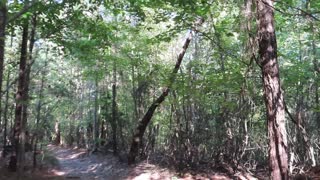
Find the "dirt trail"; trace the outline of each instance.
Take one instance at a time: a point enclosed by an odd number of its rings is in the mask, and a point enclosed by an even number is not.
[[[48,150],[52,152],[59,161],[59,167],[51,170],[55,175],[62,176],[68,179],[81,179],[85,180],[89,179],[106,180],[111,179],[109,180],[120,179],[126,179],[124,175],[128,174],[128,167],[124,164],[119,163],[117,158],[111,155],[92,155],[88,156],[87,152],[85,150],[73,149],[69,149],[51,145],[49,145]]]
[[[125,163],[119,162],[119,159],[111,154],[96,154],[88,155],[86,150],[65,148],[59,146],[49,145],[48,146],[49,153],[45,153],[42,159],[43,164],[39,165],[41,168],[37,170],[33,170],[30,166],[21,177],[20,179],[27,180],[68,180],[72,179],[83,180],[210,180],[228,180],[233,179],[254,180],[258,179],[247,173],[242,173],[238,172],[232,176],[219,167],[215,167],[207,166],[199,167],[197,171],[188,170],[181,174],[179,174],[183,177],[179,177],[175,171],[149,162],[146,160],[138,163],[132,166],[129,166]],[[2,165],[0,171],[0,180],[4,179],[7,180],[18,180],[17,172],[8,172],[5,165]],[[0,159],[0,164],[6,161]]]
[[[218,172],[213,169],[210,171],[201,173],[189,172],[184,173],[183,177],[178,177],[177,172],[172,171],[165,167],[158,166],[147,161],[143,161],[133,166],[129,166],[125,163],[121,163],[118,158],[110,154],[105,155],[101,154],[93,154],[89,156],[85,150],[65,148],[58,146],[49,145],[48,150],[56,157],[59,162],[59,167],[53,168],[50,173],[56,177],[64,179],[98,180],[174,180],[212,180],[226,180],[235,179],[224,173]],[[249,180],[256,180],[256,178],[244,176],[240,174],[235,176],[239,179]],[[211,170],[210,166],[205,169]]]
[[[165,168],[161,168],[155,165],[150,164],[142,162],[133,167],[131,167],[124,163],[120,163],[118,159],[112,155],[106,155],[96,154],[88,156],[87,152],[84,150],[63,148],[58,146],[49,145],[48,150],[58,159],[59,163],[59,167],[51,169],[51,173],[57,176],[64,177],[64,179],[71,179],[92,180],[90,179],[99,180],[154,180],[166,180],[177,179],[174,173]]]

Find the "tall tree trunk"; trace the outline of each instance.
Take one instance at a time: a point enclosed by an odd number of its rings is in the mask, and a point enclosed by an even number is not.
[[[138,104],[137,102],[138,100],[137,101],[138,96],[137,98],[135,91],[136,85],[135,68],[134,62],[131,62],[131,68],[132,84],[132,95],[134,106],[134,119],[139,119],[138,105],[136,104]],[[130,60],[133,61],[133,59]]]
[[[29,96],[29,89],[30,77],[32,62],[32,57],[33,49],[35,41],[36,21],[36,15],[33,15],[32,20],[32,27],[30,35],[30,40],[28,56],[26,65],[27,64],[28,64],[25,70],[25,78],[23,95],[24,101],[23,100],[22,115],[22,125],[21,132],[22,136],[20,145],[21,147],[21,155],[22,153],[21,159],[18,159],[20,164],[19,166],[20,172],[21,172],[25,162],[23,155],[28,149],[24,146],[28,143],[29,145],[29,136],[26,135],[27,129],[27,119],[28,113],[27,115]]]
[[[308,134],[306,131],[306,126],[308,122],[305,120],[309,119],[306,117],[305,110],[304,96],[302,95],[304,91],[303,89],[304,85],[301,81],[297,88],[297,93],[296,98],[297,96],[296,115],[296,121],[297,129],[298,131],[297,136],[302,138],[304,144],[303,149],[304,156],[306,152],[307,158],[306,161],[310,160],[311,164],[312,167],[316,166],[316,162],[314,154],[314,150]],[[312,19],[310,19],[310,28],[312,31],[312,49],[313,59],[312,59],[315,66],[316,66],[315,60],[316,56],[315,52],[314,29],[312,21]],[[299,55],[301,63],[303,60],[302,55],[303,57],[302,50],[303,48],[301,39],[301,35],[299,35]],[[306,9],[309,10],[310,6],[310,1],[308,0],[306,2]],[[315,87],[317,90],[317,80],[315,80]],[[316,100],[317,102],[317,97]]]
[[[312,167],[316,166],[316,163],[314,155],[314,150],[311,143],[310,139],[307,132],[306,133],[305,126],[306,122],[305,121],[306,118],[304,113],[303,104],[303,97],[300,97],[297,104],[296,111],[297,133],[297,144],[300,144],[301,142],[300,140],[302,139],[304,145],[302,146],[299,152],[301,152],[303,156],[302,157],[303,160],[305,156],[305,154],[307,158],[305,159],[304,163],[306,163],[306,161],[310,160],[311,164]]]
[[[262,70],[262,74],[264,91],[264,95],[267,112],[268,131],[269,147],[269,165],[271,173],[271,179],[276,180],[288,180],[288,157],[287,136],[285,124],[285,110],[282,91],[281,91],[279,71],[279,68],[277,60],[277,47],[275,30],[274,25],[274,15],[273,0],[257,0],[258,26],[258,34],[260,62],[259,61]]]
[[[36,21],[36,15],[33,15],[32,20],[32,27],[30,35],[29,51],[28,54],[26,71],[25,75],[24,92],[24,96],[23,94],[24,100],[23,105],[22,120],[24,128],[21,129],[25,132],[22,134],[26,134],[27,130],[27,121],[28,115],[27,113],[29,101],[29,89],[30,79],[31,67],[33,63],[32,57],[33,50],[35,41]],[[25,149],[25,144],[30,142],[29,141],[28,136],[27,136],[24,138],[25,142],[21,142],[22,152],[23,152],[28,149]]]
[[[43,69],[42,74],[40,86],[38,97],[38,101],[36,111],[37,112],[36,119],[36,124],[35,139],[33,151],[34,151],[33,158],[33,167],[35,168],[37,165],[36,159],[37,151],[37,143],[40,136],[39,129],[39,125],[41,117],[42,100],[43,98],[44,83],[45,79],[45,73],[47,65],[47,61],[45,61],[45,65]]]
[[[14,123],[15,119],[14,121],[15,109],[15,104],[12,104],[11,106],[9,116],[10,114],[10,126],[11,132],[14,132]],[[14,145],[14,141],[13,137],[15,136],[13,136],[11,137],[12,141],[12,143],[11,141],[12,145]]]
[[[156,109],[165,99],[169,92],[171,87],[174,82],[176,75],[179,69],[184,56],[192,38],[192,31],[190,31],[187,38],[184,43],[182,50],[179,54],[177,58],[176,64],[173,70],[169,79],[169,83],[167,87],[165,87],[162,93],[151,105],[148,109],[146,113],[140,121],[139,120],[138,126],[135,133],[134,133],[129,153],[128,158],[128,164],[133,164],[135,161],[135,159],[138,154],[139,148],[139,144],[142,140],[145,131],[147,126],[151,120],[152,117]],[[203,23],[203,19],[202,18],[198,23],[199,26]]]
[[[55,125],[55,136],[54,140],[53,140],[55,145],[60,145],[61,141],[61,137],[60,124],[58,120],[56,120]]]
[[[117,154],[117,143],[118,145],[117,138],[117,128],[118,122],[117,111],[116,94],[117,96],[116,87],[117,79],[116,74],[116,70],[117,70],[116,66],[116,62],[114,60],[113,71],[113,77],[112,94],[112,123],[113,139],[113,153],[116,154]]]
[[[183,146],[185,137],[183,129],[183,125],[181,121],[182,117],[182,113],[178,106],[179,106],[179,103],[177,99],[177,95],[175,90],[172,91],[172,92],[173,100],[174,98],[172,105],[172,118],[175,117],[175,123],[173,133],[173,137],[171,140],[171,145],[170,143],[171,149],[175,152],[173,152],[175,160],[174,158],[174,160],[178,167],[178,171],[181,172],[183,169],[184,163],[183,165],[184,155],[189,153],[182,149],[184,148]]]
[[[7,74],[6,89],[5,104],[3,117],[4,119],[4,125],[3,142],[3,147],[5,147],[7,142],[7,137],[8,121],[8,117],[9,101],[10,91],[11,87],[10,82],[11,68],[9,69],[8,67]],[[13,46],[13,36],[11,36],[10,47],[11,49]],[[5,153],[3,153],[3,158],[5,155]],[[13,107],[11,110],[12,111]]]
[[[2,97],[2,83],[3,79],[4,61],[5,41],[5,32],[7,20],[7,13],[6,0],[0,2],[0,98]],[[2,110],[2,102],[0,99],[0,124],[1,124]]]
[[[94,97],[95,95],[94,103],[95,107],[94,105],[94,119],[93,136],[93,142],[94,140],[93,147],[93,151],[96,151],[99,145],[98,140],[99,136],[99,132],[98,115],[98,79],[96,76],[95,81],[95,93]]]
[[[309,17],[308,16],[310,23],[310,28],[312,32],[312,58],[314,69],[315,78],[314,82],[315,94],[315,106],[318,111],[315,112],[315,119],[316,119],[319,126],[320,126],[320,113],[319,109],[320,109],[319,89],[320,73],[320,69],[319,62],[317,56],[316,36],[317,34],[313,19],[312,19]],[[309,13],[313,13],[311,12],[309,12],[311,8],[311,5],[310,0],[307,0],[306,3],[306,8]]]
[[[101,119],[100,134],[99,138],[102,140],[99,145],[103,146],[105,143],[106,136],[105,129],[105,120],[103,119]]]
[[[45,73],[47,64],[47,62],[45,62],[45,66],[44,69],[45,69],[42,73],[42,75],[41,79],[39,92],[38,97],[38,101],[36,111],[37,109],[36,122],[36,131],[38,131],[38,127],[40,122],[41,116],[42,98],[43,99],[44,84],[45,78]]]
[[[26,123],[24,122],[23,121],[23,103],[24,105],[26,99],[25,96],[25,89],[26,73],[27,55],[28,33],[28,22],[26,21],[23,26],[22,42],[21,47],[21,52],[19,72],[18,89],[16,95],[16,102],[15,115],[14,136],[14,144],[16,149],[16,153],[18,162],[19,172],[21,172],[23,167],[22,167],[24,159],[24,147],[25,137],[25,127]]]
[[[242,139],[242,145],[239,151],[239,155],[238,160],[242,158],[245,155],[247,146],[248,146],[249,140],[248,127],[249,123],[248,119],[248,111],[250,108],[248,107],[248,103],[246,98],[247,80],[251,70],[256,51],[255,52],[256,46],[256,39],[252,30],[252,25],[253,13],[252,8],[254,3],[253,0],[245,0],[244,3],[243,14],[244,20],[243,27],[247,36],[247,41],[245,46],[245,50],[246,54],[244,56],[245,58],[249,57],[249,64],[247,65],[247,69],[245,73],[243,85],[242,84],[240,95],[240,101],[239,106],[241,113],[240,118],[242,125],[242,129],[243,135],[241,141]]]
[[[3,142],[3,147],[7,146],[6,145],[7,139],[7,127],[8,120],[7,116],[8,110],[9,103],[8,105],[10,88],[9,86],[10,84],[10,75],[11,71],[9,69],[8,71],[7,77],[6,88],[7,88],[5,101],[4,116],[4,125]],[[3,153],[3,157],[5,157],[5,153]]]

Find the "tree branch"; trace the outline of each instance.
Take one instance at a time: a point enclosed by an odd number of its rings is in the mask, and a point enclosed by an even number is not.
[[[14,21],[24,14],[29,11],[30,7],[31,8],[36,4],[37,0],[34,0],[29,3],[26,3],[23,8],[24,9],[22,9],[11,17],[10,17],[6,23],[7,24],[8,24]]]
[[[284,101],[285,111],[288,115],[291,120],[294,124],[298,125],[298,123],[297,122],[289,111],[285,102]]]
[[[288,13],[274,7],[270,7],[272,8],[276,11],[281,13],[284,14],[294,16],[300,16],[303,14],[304,15],[308,16],[317,21],[320,21],[320,19],[313,15],[313,14],[306,11],[300,8],[291,6],[290,5],[279,1],[274,1],[280,4],[285,5],[287,7],[289,7],[296,10],[300,11],[302,14],[294,14]],[[265,5],[269,6],[268,4],[263,1],[262,1]]]

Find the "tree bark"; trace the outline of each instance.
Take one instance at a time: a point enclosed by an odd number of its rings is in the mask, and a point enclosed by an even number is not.
[[[21,47],[21,52],[19,72],[18,89],[16,95],[16,102],[15,115],[14,136],[14,144],[16,149],[16,153],[18,162],[19,171],[20,173],[23,164],[24,158],[24,149],[23,145],[25,141],[25,122],[23,122],[23,107],[26,99],[25,96],[25,89],[26,73],[27,55],[28,33],[28,22],[26,21],[23,26],[22,42]]]
[[[117,111],[116,94],[117,96],[116,87],[116,81],[117,83],[116,72],[117,68],[116,67],[115,61],[114,60],[113,71],[113,77],[112,94],[112,123],[113,139],[113,153],[116,154],[117,154],[117,144],[118,146],[117,137],[117,128],[118,122]]]
[[[312,58],[314,69],[315,78],[314,82],[315,96],[315,107],[319,110],[315,112],[315,118],[317,121],[318,126],[320,126],[320,114],[319,109],[320,109],[319,90],[319,83],[320,79],[319,74],[320,76],[320,70],[319,63],[317,55],[316,36],[316,27],[315,27],[313,19],[312,20],[309,16],[308,18],[310,22],[310,28],[312,32]],[[311,7],[311,3],[310,0],[307,0],[306,3],[306,7],[307,11],[310,11]]]
[[[36,131],[38,131],[38,127],[40,122],[41,116],[41,111],[43,96],[44,87],[45,77],[46,76],[44,71],[46,71],[47,63],[48,62],[45,62],[45,66],[42,68],[46,69],[42,72],[42,76],[41,79],[39,92],[38,97],[38,101],[36,111],[37,112],[36,117]]]
[[[23,107],[22,118],[23,126],[22,130],[24,131],[24,135],[27,131],[27,125],[28,115],[27,113],[29,101],[29,89],[30,79],[31,67],[33,63],[30,61],[32,61],[32,57],[33,49],[35,41],[35,37],[36,19],[36,15],[33,15],[32,20],[32,27],[30,35],[29,45],[29,49],[27,61],[27,64],[25,72],[26,72],[25,75],[24,92],[23,96],[24,98]],[[27,138],[26,136],[25,143],[24,141],[21,145],[23,153],[24,153],[25,149],[25,144],[28,143],[29,143]]]
[[[58,120],[56,120],[55,125],[55,136],[54,140],[53,140],[55,145],[60,145],[61,141],[61,135],[60,128],[60,124]]]
[[[5,42],[5,33],[7,18],[7,12],[6,1],[2,1],[4,2],[0,3],[0,99],[2,96],[2,86],[3,76],[4,64],[4,60]],[[1,105],[2,107],[2,101],[0,101],[0,123],[1,125],[2,110]]]
[[[139,119],[138,115],[139,113],[138,114],[137,98],[135,91],[136,86],[135,83],[136,85],[135,81],[136,83],[135,71],[135,67],[132,57],[131,59],[131,68],[132,84],[132,95],[134,106],[134,119]]]
[[[10,89],[11,88],[10,81],[10,77],[12,69],[10,68],[8,68],[7,73],[6,90],[7,91],[4,91],[6,95],[5,98],[5,105],[3,115],[4,120],[4,124],[3,143],[3,147],[5,147],[7,142],[7,138],[8,120],[9,103]],[[13,39],[11,35],[10,48],[14,47],[13,46]],[[3,153],[3,157],[5,157],[5,153]],[[13,109],[12,107],[11,111],[12,113],[12,109]]]
[[[179,54],[177,58],[177,60],[170,77],[168,86],[164,89],[162,93],[151,105],[148,109],[146,113],[140,121],[139,120],[138,126],[135,133],[134,133],[130,149],[128,157],[128,164],[133,164],[135,161],[135,159],[138,154],[139,148],[139,144],[142,140],[142,138],[147,127],[156,109],[165,99],[169,92],[171,87],[174,82],[176,75],[179,69],[184,56],[192,38],[192,32],[194,31],[190,31],[187,38],[184,43],[182,50]],[[202,18],[200,22],[198,25],[200,25],[204,22]]]
[[[276,180],[288,180],[288,160],[287,135],[285,125],[285,108],[280,84],[279,67],[277,60],[277,47],[274,23],[274,15],[273,0],[257,0],[258,20],[258,32],[259,50],[260,60],[259,62],[262,70],[262,74],[264,91],[264,95],[267,113],[269,148],[269,165],[271,173],[271,179]]]
[[[4,126],[3,141],[3,147],[5,147],[7,142],[7,128],[8,120],[7,116],[8,112],[9,100],[9,91],[10,75],[11,71],[9,70],[8,69],[7,79],[6,86],[8,89],[8,91],[6,91],[5,105],[4,112]],[[3,157],[5,157],[5,153],[3,153]]]
[[[44,79],[45,73],[42,73],[41,82],[39,93],[39,97],[36,110],[37,110],[36,121],[36,131],[34,134],[33,138],[35,138],[34,145],[31,143],[31,147],[33,145],[33,167],[35,168],[37,165],[36,157],[37,153],[37,144],[39,135],[38,128],[40,120],[41,110],[42,92],[43,94]],[[32,56],[35,40],[36,29],[37,23],[37,16],[35,13],[32,18],[32,26],[30,38],[29,51],[29,65],[27,69],[26,88],[26,96],[27,102],[29,97],[28,95],[31,68],[32,64],[31,60],[32,61],[34,62]],[[23,116],[26,122],[27,122],[27,111],[28,103],[26,103],[23,111]],[[46,66],[46,64],[44,68],[45,70]]]
[[[98,88],[99,90],[98,81],[98,77],[96,77],[95,80],[95,93],[94,98],[95,96],[94,103],[94,120],[93,137],[93,142],[94,140],[93,147],[93,151],[97,151],[97,149],[99,145],[98,141],[99,135],[99,131],[98,114]]]

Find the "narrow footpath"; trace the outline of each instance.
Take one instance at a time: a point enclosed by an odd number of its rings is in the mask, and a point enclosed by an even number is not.
[[[118,158],[110,154],[108,155],[97,154],[89,155],[85,150],[77,149],[63,148],[59,146],[49,145],[48,150],[56,157],[59,162],[59,166],[54,168],[49,171],[53,174],[64,179],[99,180],[165,180],[178,179],[175,174],[171,172],[166,168],[161,168],[155,165],[142,162],[134,166],[129,166],[125,163],[121,163]]]

